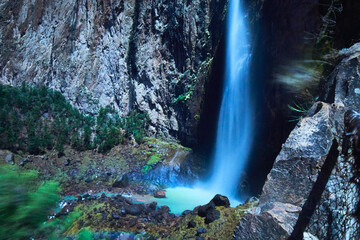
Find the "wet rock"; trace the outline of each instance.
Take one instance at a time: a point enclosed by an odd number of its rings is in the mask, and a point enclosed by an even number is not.
[[[88,197],[89,200],[96,200],[98,198],[94,195],[90,195],[92,196]]]
[[[169,213],[170,212],[170,208],[167,206],[163,206],[158,210],[162,213]]]
[[[218,194],[211,200],[213,202],[215,206],[221,206],[230,207],[230,203],[229,199],[225,196]]]
[[[166,198],[166,192],[163,190],[159,190],[155,192],[154,195],[155,198]]]
[[[13,165],[14,163],[14,156],[11,152],[10,154],[6,155],[5,160],[6,163],[11,164]]]
[[[103,193],[100,195],[100,199],[105,199],[106,197],[105,193]]]
[[[147,207],[152,210],[156,210],[157,204],[157,202],[153,202],[149,204],[148,203]]]
[[[115,196],[114,199],[118,202],[125,202],[126,198],[119,194]]]

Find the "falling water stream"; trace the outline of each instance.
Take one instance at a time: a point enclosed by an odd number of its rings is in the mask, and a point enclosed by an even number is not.
[[[228,20],[227,46],[226,49],[226,68],[225,83],[218,124],[214,164],[210,181],[210,188],[217,192],[221,193],[228,196],[237,196],[237,187],[248,156],[251,142],[250,131],[251,133],[251,112],[249,74],[250,51],[249,36],[245,16],[242,9],[240,0],[230,0]]]
[[[210,179],[207,182],[199,184],[196,188],[190,188],[180,187],[167,189],[167,198],[157,202],[161,205],[168,205],[173,213],[180,213],[187,209],[192,209],[196,206],[208,203],[215,194],[219,193],[228,196],[230,199],[231,205],[235,206],[240,203],[233,199],[239,199],[237,187],[238,185],[247,160],[251,143],[251,111],[249,73],[250,52],[249,33],[247,27],[246,18],[242,9],[241,0],[230,0],[228,16],[227,44],[226,51],[226,70],[223,95],[222,100],[218,124],[215,154],[213,166]]]

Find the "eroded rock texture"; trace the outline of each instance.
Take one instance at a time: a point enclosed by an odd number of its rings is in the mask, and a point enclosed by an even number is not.
[[[359,67],[360,45],[355,45],[351,48],[340,52],[341,61],[335,69],[327,82],[328,86],[324,89],[324,100],[330,103],[320,102],[315,103],[306,116],[302,119],[291,133],[278,156],[263,188],[258,206],[250,211],[242,218],[235,231],[234,239],[359,239],[360,235],[359,229],[360,225],[358,214],[360,196],[358,166],[359,154],[355,152],[345,131],[344,114],[347,110],[359,111],[360,83]]]
[[[151,134],[180,136],[187,141],[192,142],[198,120],[193,117],[199,114],[206,82],[214,53],[222,35],[227,1],[223,0],[190,1],[146,0],[142,1],[128,0],[71,0],[62,1],[28,0],[12,1],[6,0],[0,2],[0,84],[20,85],[23,81],[29,84],[44,84],[49,87],[60,90],[72,103],[80,109],[90,113],[95,113],[100,106],[112,105],[123,115],[134,109],[149,113],[152,125]]]

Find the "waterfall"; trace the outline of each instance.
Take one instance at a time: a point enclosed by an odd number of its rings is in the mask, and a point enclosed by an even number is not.
[[[241,173],[244,169],[251,145],[251,131],[252,127],[251,120],[252,111],[250,97],[249,67],[250,57],[250,53],[249,34],[245,17],[241,4],[241,0],[230,0],[228,20],[228,25],[226,55],[226,69],[224,89],[218,123],[216,145],[212,175],[210,179],[210,185],[211,189],[228,196],[237,196],[237,186],[240,180]]]

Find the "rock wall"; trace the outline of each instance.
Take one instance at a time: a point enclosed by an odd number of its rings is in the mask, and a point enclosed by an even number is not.
[[[359,71],[360,43],[340,52],[340,61],[327,82],[328,86],[324,90],[324,102],[316,102],[306,116],[301,119],[283,146],[266,181],[261,194],[258,206],[249,211],[240,221],[234,233],[234,239],[360,239],[360,223],[357,214],[360,196],[358,168],[356,164],[359,158],[358,154],[354,153],[345,131],[344,114],[347,110],[354,110],[359,111],[360,77]]]
[[[187,1],[149,0],[138,1],[134,0],[67,0],[63,1],[29,0],[12,1],[4,0],[0,4],[0,83],[4,84],[19,85],[23,82],[36,85],[43,84],[51,88],[60,90],[73,105],[88,113],[95,113],[100,106],[112,105],[123,115],[134,109],[149,113],[152,126],[150,133],[154,135],[181,137],[185,142],[194,143],[194,137],[201,104],[213,57],[222,35],[227,3],[226,0]]]

